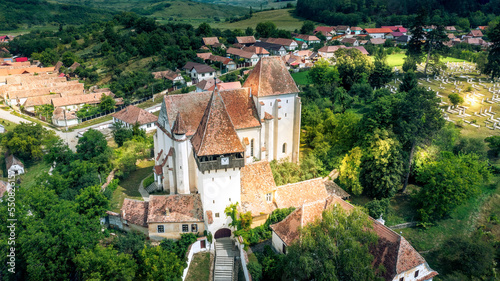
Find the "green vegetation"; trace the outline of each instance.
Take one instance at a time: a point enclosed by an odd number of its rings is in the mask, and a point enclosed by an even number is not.
[[[140,182],[147,176],[151,173],[152,168],[154,164],[154,161],[142,161],[137,164],[137,169],[129,174],[127,178],[121,182],[117,189],[113,193],[112,198],[110,202],[110,210],[115,212],[119,212],[123,204],[124,199],[127,198],[139,200],[143,200],[143,199],[138,190]]]
[[[278,9],[276,10],[272,10],[254,13],[252,18],[232,23],[226,22],[218,22],[210,23],[213,28],[230,29],[235,29],[244,30],[249,27],[255,29],[258,23],[267,21],[271,20],[275,24],[277,28],[282,29],[289,31],[299,30],[302,26],[304,20],[301,18],[293,15],[294,9]]]
[[[190,281],[207,280],[209,279],[210,271],[210,253],[208,252],[201,252],[194,255],[189,268],[188,273],[185,280]]]
[[[299,85],[309,85],[310,83],[308,76],[309,71],[303,71],[299,72],[295,72],[291,74],[291,75],[295,82]]]

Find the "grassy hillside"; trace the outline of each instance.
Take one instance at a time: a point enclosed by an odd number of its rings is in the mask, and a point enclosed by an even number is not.
[[[192,1],[207,3],[216,4],[229,5],[245,7],[252,7],[255,11],[261,8],[267,9],[268,8],[281,8],[286,7],[289,3],[296,6],[297,0],[291,1],[285,1],[279,2],[275,1],[257,0],[194,0]]]
[[[250,9],[246,8],[224,5],[217,5],[206,3],[202,3],[190,1],[174,0],[167,1],[149,0],[60,0],[49,0],[55,3],[73,3],[103,10],[126,11],[134,12],[140,15],[149,16],[154,16],[157,20],[164,21],[173,20],[186,22],[195,21],[207,21],[214,20],[215,17],[222,19],[235,16],[240,16],[248,13]]]
[[[81,24],[99,20],[111,18],[112,14],[109,10],[99,10],[81,6],[74,5],[73,1],[64,4],[50,3],[44,0],[2,0],[0,3],[0,30],[14,30],[25,27],[29,28],[35,25],[46,25],[62,23],[69,24]]]
[[[290,31],[294,31],[296,29],[301,29],[304,19],[299,18],[292,15],[293,9],[280,9],[278,10],[272,10],[255,13],[253,14],[252,18],[245,20],[232,23],[226,22],[214,23],[210,23],[212,27],[219,28],[236,29],[240,29],[244,30],[248,27],[251,27],[255,29],[258,23],[266,21],[272,21],[276,25],[278,29],[282,29]]]

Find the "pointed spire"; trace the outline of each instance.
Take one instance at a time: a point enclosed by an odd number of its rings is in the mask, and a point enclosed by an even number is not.
[[[191,140],[194,150],[197,156],[219,155],[244,152],[244,148],[236,132],[233,124],[226,109],[224,102],[217,88],[215,88],[209,101],[199,125]]]
[[[181,117],[180,112],[178,112],[175,120],[174,125],[172,129],[172,132],[177,135],[185,135],[187,132],[186,126],[182,118]]]

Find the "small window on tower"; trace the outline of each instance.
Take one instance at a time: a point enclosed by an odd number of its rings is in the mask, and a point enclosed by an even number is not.
[[[287,151],[287,146],[286,148],[287,144],[285,142],[282,147],[282,153],[286,153]]]
[[[250,143],[250,156],[252,156],[253,158],[254,154],[254,139],[252,139]]]
[[[219,213],[215,213],[215,217],[218,218],[220,217]]]
[[[272,200],[272,193],[267,193],[266,196],[266,200],[267,202],[271,202]]]
[[[285,113],[285,117],[287,117],[287,113]]]

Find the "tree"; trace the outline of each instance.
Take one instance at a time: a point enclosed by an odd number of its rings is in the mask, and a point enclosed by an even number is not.
[[[135,280],[135,276],[137,268],[138,267],[131,255],[120,253],[111,247],[104,247],[100,245],[96,245],[94,249],[83,249],[75,258],[76,267],[82,280],[101,280],[120,281],[118,280],[130,281]]]
[[[12,130],[2,135],[1,142],[2,146],[23,161],[30,161],[42,159],[43,155],[43,150],[49,147],[53,144],[57,142],[58,138],[54,131],[45,129],[42,125],[34,123],[26,123],[22,122]]]
[[[70,51],[66,51],[62,56],[62,60],[63,64],[67,67],[69,67],[78,59],[76,55],[72,52]]]
[[[121,147],[125,141],[131,140],[133,137],[133,130],[129,128],[124,127],[122,123],[114,123],[114,127],[113,134],[115,142],[117,143],[119,147]]]
[[[464,100],[459,94],[453,93],[448,95],[448,98],[453,105],[456,106],[459,104],[461,104],[465,101]]]
[[[334,87],[340,80],[338,70],[332,66],[330,64],[326,59],[319,59],[314,65],[308,73],[308,77],[313,84],[320,86],[325,86]]]
[[[439,100],[433,91],[428,91],[420,87],[412,88],[402,99],[398,109],[398,118],[395,125],[394,131],[398,136],[399,140],[403,146],[404,151],[408,153],[407,159],[406,172],[402,193],[406,190],[411,169],[412,162],[415,149],[418,144],[431,138],[443,127],[445,122],[439,107]]]
[[[500,24],[498,24],[492,28],[488,32],[488,36],[492,43],[489,49],[487,61],[484,73],[490,75],[492,79],[500,76]]]
[[[334,53],[337,59],[336,64],[341,80],[341,84],[346,90],[350,90],[351,87],[365,77],[369,77],[373,70],[373,65],[370,59],[366,55],[362,54],[359,50],[355,49],[349,49],[341,48]]]
[[[425,42],[424,46],[424,50],[427,50],[426,64],[424,70],[424,75],[427,75],[427,70],[431,56],[433,56],[434,66],[439,65],[440,53],[443,53],[443,51],[446,47],[443,43],[449,40],[443,25],[439,25],[437,28],[427,33]]]
[[[466,18],[460,18],[457,22],[458,27],[463,31],[465,32],[469,31],[470,27],[470,23],[468,19]]]
[[[303,34],[312,34],[312,31],[313,33],[315,27],[313,22],[311,21],[305,21],[302,26],[300,30],[300,33]]]
[[[96,185],[87,187],[81,190],[80,195],[77,196],[75,200],[77,204],[77,211],[81,214],[86,216],[92,219],[103,217],[109,205],[109,201],[101,191],[100,186]]]
[[[102,133],[98,131],[93,129],[89,129],[89,130],[85,132],[81,138],[79,138],[78,143],[76,147],[77,151],[77,155],[81,158],[79,159],[88,160],[99,156],[105,154],[109,155],[110,149],[107,144],[105,137]]]
[[[391,67],[387,64],[386,59],[386,54],[384,48],[379,48],[375,54],[375,59],[373,71],[369,78],[370,85],[375,88],[380,88],[392,80],[393,74]]]
[[[363,191],[363,187],[361,185],[359,180],[361,160],[363,154],[361,148],[355,147],[345,156],[340,167],[340,173],[339,180],[341,184],[349,190],[353,194],[357,196],[361,195]]]
[[[495,263],[495,248],[489,243],[480,239],[473,239],[466,237],[453,237],[445,240],[438,252],[438,262],[446,273],[459,272],[470,278],[478,278],[472,280],[493,280]]]
[[[401,150],[399,142],[394,138],[389,137],[388,131],[376,130],[369,141],[360,165],[360,183],[364,188],[364,192],[370,196],[376,198],[383,198],[392,197],[396,192],[401,181],[401,177],[404,170],[400,150]]]
[[[414,88],[415,88],[418,86],[418,82],[416,76],[414,72],[410,70],[410,71],[405,72],[402,82],[399,87],[399,91],[402,92],[408,92]]]
[[[102,94],[100,101],[99,108],[101,111],[102,112],[109,112],[113,110],[114,110],[116,102],[113,98],[114,97],[104,94]]]
[[[149,143],[133,139],[125,142],[122,147],[114,150],[113,165],[117,171],[115,175],[120,178],[126,178],[130,172],[135,171],[136,167],[137,160],[145,158],[149,156],[151,146]]]
[[[257,24],[256,29],[257,37],[262,37],[266,38],[271,37],[276,30],[276,26],[273,22],[269,21],[265,21],[267,22],[261,22]]]
[[[145,248],[139,252],[139,268],[137,274],[140,280],[154,281],[159,280],[182,280],[182,276],[185,266],[185,262],[181,261],[175,254],[166,250],[159,246],[154,247],[143,247]]]
[[[479,186],[488,179],[489,175],[486,161],[481,161],[477,156],[472,154],[466,155],[454,155],[450,152],[443,152],[438,159],[434,161],[430,161],[421,167],[416,173],[416,180],[424,186],[413,196],[418,205],[418,212],[420,217],[423,222],[427,222],[444,217],[456,207],[462,204],[472,197],[479,193]]]
[[[358,208],[353,209],[349,214],[338,205],[335,205],[324,211],[320,220],[309,224],[300,230],[300,235],[297,241],[287,248],[287,252],[282,261],[284,279],[307,280],[377,280],[372,265],[373,257],[369,251],[369,246],[375,244],[377,240],[376,234],[370,231],[372,224],[367,215]]]
[[[212,36],[212,32],[211,28],[209,24],[205,22],[204,22],[200,24],[196,30],[196,36],[203,37],[210,37]]]
[[[486,141],[488,144],[488,145],[493,152],[495,156],[499,156],[500,154],[500,136],[490,136],[485,139],[485,143]]]
[[[417,15],[414,20],[409,30],[412,35],[408,43],[408,46],[406,54],[407,56],[405,59],[405,64],[408,63],[407,67],[403,66],[403,71],[408,71],[404,69],[412,69],[416,70],[416,64],[422,62],[423,56],[423,50],[425,39],[425,33],[423,29],[426,25],[427,19],[427,14],[426,10],[422,8]]]

